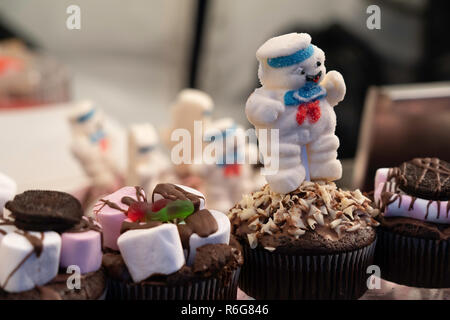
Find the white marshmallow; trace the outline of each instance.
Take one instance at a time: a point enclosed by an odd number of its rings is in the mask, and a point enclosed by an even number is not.
[[[196,254],[196,250],[200,247],[207,244],[228,244],[230,237],[230,222],[227,216],[223,213],[219,211],[213,210],[209,210],[210,212],[216,220],[218,225],[218,230],[214,233],[206,237],[200,237],[197,233],[192,234],[189,240],[190,250],[188,261],[188,265],[192,265],[194,261]]]
[[[139,282],[149,277],[154,274],[170,274],[179,270],[185,263],[185,259],[181,242],[177,227],[173,224],[164,224],[160,226],[148,229],[131,230],[124,233],[118,238],[118,247],[134,282]]]
[[[61,238],[59,234],[52,231],[42,233],[40,232],[28,232],[33,236],[40,238],[43,234],[43,248],[41,254],[37,257],[32,244],[22,235],[15,232],[10,233],[3,237],[0,247],[0,283],[4,290],[10,292],[19,292],[29,290],[37,286],[46,284],[54,278],[58,272],[61,247]],[[16,270],[15,270],[28,255],[30,255],[22,265]]]
[[[6,235],[18,229],[12,224],[3,224],[9,221],[8,220],[2,219],[0,219],[0,243],[5,235]]]
[[[205,209],[206,204],[205,201],[205,196],[199,191],[190,187],[178,184],[174,184],[185,191],[193,194],[199,197],[200,199],[199,211],[200,210]],[[154,195],[154,202],[155,202],[164,198],[163,197],[162,195],[155,192]]]
[[[2,213],[4,209],[3,208],[6,202],[12,199],[16,193],[17,189],[17,186],[15,182],[9,177],[4,174],[0,173],[0,214]]]

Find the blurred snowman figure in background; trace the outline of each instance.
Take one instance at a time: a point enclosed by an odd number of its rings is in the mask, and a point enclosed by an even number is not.
[[[127,185],[138,186],[143,187],[146,192],[150,193],[159,182],[163,182],[160,179],[165,176],[171,167],[168,157],[158,148],[159,138],[155,129],[152,125],[148,123],[142,124],[135,124],[130,127],[128,135],[128,164]]]
[[[113,145],[112,136],[104,128],[105,122],[103,112],[95,107],[91,101],[82,101],[75,106],[71,111],[69,115],[69,120],[72,132],[72,138],[71,149],[72,153],[81,165],[84,171],[91,181],[91,186],[87,193],[83,202],[86,204],[100,195],[112,192],[122,185],[123,179],[117,163],[113,157],[111,145]]]
[[[204,140],[210,143],[204,148],[204,155],[211,155],[211,160],[203,159],[202,163],[192,165],[195,171],[204,181],[204,188],[209,207],[226,212],[241,198],[243,194],[253,191],[254,187],[252,181],[252,169],[247,158],[249,150],[244,129],[236,124],[231,118],[225,118],[213,122],[206,130],[204,136]]]
[[[204,131],[210,124],[212,120],[212,113],[214,105],[212,98],[204,92],[196,89],[183,89],[178,95],[175,101],[170,108],[171,116],[171,125],[163,130],[161,136],[163,142],[168,149],[172,149],[177,142],[172,140],[172,134],[174,130],[181,129],[187,130],[191,138],[190,145],[190,159],[192,164],[194,157],[194,149],[195,129],[197,129],[200,140]],[[179,181],[177,182],[197,189],[202,189],[202,180],[192,172],[192,165],[185,163],[173,166]]]

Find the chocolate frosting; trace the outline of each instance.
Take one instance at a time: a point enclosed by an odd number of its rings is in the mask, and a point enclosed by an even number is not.
[[[76,233],[89,231],[91,230],[96,231],[102,233],[102,230],[100,226],[96,224],[93,218],[85,216],[80,222],[72,228],[64,232],[67,233]]]
[[[177,271],[168,275],[153,275],[140,283],[145,284],[154,284],[179,285],[190,281],[212,277],[224,280],[229,276],[231,272],[243,264],[242,254],[240,250],[230,245],[220,244],[208,244],[198,248],[192,267],[185,265]],[[120,253],[109,252],[103,255],[102,264],[106,271],[107,275],[113,279],[124,282],[132,282],[132,280],[125,263]]]
[[[148,229],[162,225],[162,222],[156,221],[151,221],[143,223],[136,222],[132,222],[124,221],[122,224],[120,231],[120,235],[121,234],[130,230],[144,229]]]
[[[52,288],[43,286],[36,286],[36,288],[39,292],[42,301],[43,300],[62,300],[62,298],[60,294]]]
[[[134,199],[128,196],[126,196],[121,199],[121,203],[122,203],[129,206],[133,203],[138,201],[141,202],[147,202],[147,199],[145,195],[145,192],[142,187],[136,186],[135,187],[136,193],[136,197],[137,201]],[[105,206],[107,206],[113,209],[119,210],[125,214],[127,214],[127,210],[122,209],[119,205],[119,204],[113,202],[106,199],[100,199],[99,201],[103,203],[101,206],[94,211],[94,214],[98,214]]]
[[[207,209],[203,209],[192,214],[185,219],[186,223],[192,231],[192,232],[197,234],[201,237],[206,237],[216,232],[218,229],[217,221]]]
[[[159,184],[154,188],[152,196],[152,200],[154,203],[154,198],[155,194],[160,194],[163,198],[168,199],[173,201],[178,200],[188,200],[192,202],[194,206],[194,210],[196,211],[199,209],[201,197],[192,193],[188,192],[181,188],[173,184],[167,183],[163,184]]]
[[[118,210],[126,214],[127,210],[122,209],[119,205],[115,203],[105,199],[100,199],[99,201],[103,203],[99,208],[94,211],[95,215],[96,214],[99,212],[106,206],[110,207],[110,208]]]
[[[429,239],[442,240],[444,241],[450,239],[450,226],[446,225],[436,224],[423,221],[411,218],[403,217],[387,217],[379,216],[378,218],[381,223],[381,227],[389,229],[406,236],[416,237]]]
[[[190,236],[192,235],[193,231],[187,224],[178,224],[177,226],[178,230],[181,240],[183,248],[189,250],[190,247],[189,242]]]
[[[126,196],[122,198],[121,201],[124,204],[129,206],[134,203],[137,202],[136,200],[130,197]]]
[[[0,300],[71,300],[94,299],[99,299],[104,292],[106,287],[106,278],[104,269],[102,268],[94,272],[83,274],[80,277],[81,285],[81,289],[69,289],[67,286],[67,281],[70,274],[64,273],[64,270],[60,270],[60,272],[54,279],[42,286],[37,286],[31,290],[15,293],[10,293],[0,289]]]

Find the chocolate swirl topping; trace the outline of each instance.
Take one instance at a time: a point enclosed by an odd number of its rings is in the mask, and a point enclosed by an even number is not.
[[[346,234],[364,232],[370,234],[373,226],[377,226],[378,222],[373,219],[380,212],[371,206],[371,200],[363,195],[359,190],[349,191],[338,189],[334,183],[321,181],[314,182],[304,181],[299,188],[288,194],[281,194],[273,192],[267,184],[261,190],[244,196],[240,202],[230,209],[228,216],[231,221],[232,233],[248,243],[252,249],[262,245],[268,251],[278,250],[276,246],[284,246],[288,243],[296,243],[298,239],[316,237],[334,242],[340,239],[346,238]],[[271,241],[276,239],[284,239],[280,241]],[[265,239],[273,239],[269,241],[262,241]]]

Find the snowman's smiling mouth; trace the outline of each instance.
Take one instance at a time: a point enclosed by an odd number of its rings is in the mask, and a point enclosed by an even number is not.
[[[317,74],[313,75],[306,75],[306,80],[308,81],[312,81],[316,83],[318,82],[322,74],[322,71],[319,71]]]

